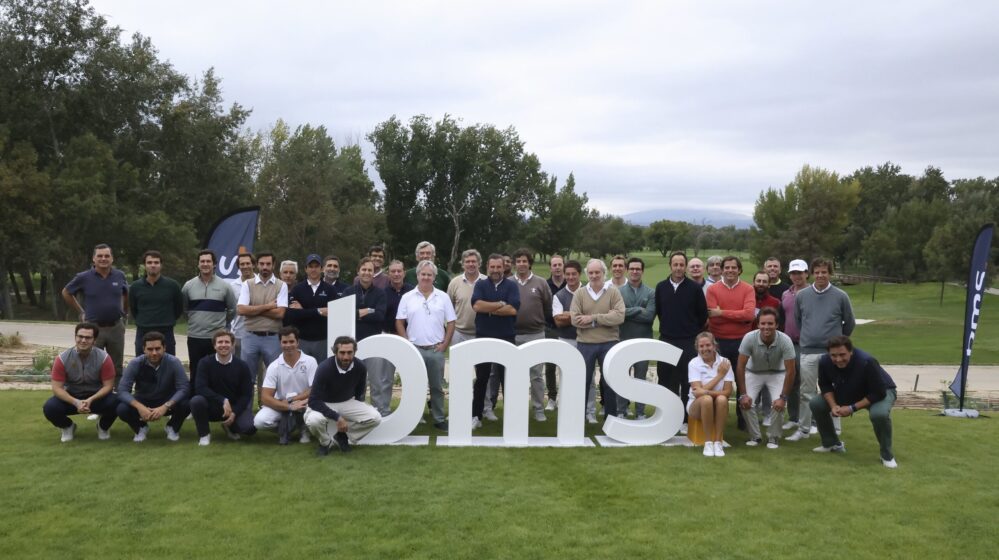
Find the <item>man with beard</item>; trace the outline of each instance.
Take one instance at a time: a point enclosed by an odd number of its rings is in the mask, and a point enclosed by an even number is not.
[[[334,444],[344,453],[352,451],[351,446],[361,440],[382,421],[377,409],[363,402],[366,383],[366,370],[363,363],[355,357],[357,343],[352,337],[341,336],[336,339],[333,346],[334,355],[321,363],[316,372],[309,398],[309,407],[305,416],[306,425],[319,440],[318,455],[326,457]]]

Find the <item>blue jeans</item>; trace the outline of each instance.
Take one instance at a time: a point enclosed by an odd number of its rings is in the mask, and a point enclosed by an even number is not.
[[[249,333],[241,340],[241,353],[240,357],[247,365],[251,373],[258,378],[259,364],[262,359],[264,371],[281,354],[280,343],[277,335],[265,336],[261,336]],[[257,385],[260,386],[259,379]]]
[[[586,382],[587,398],[592,388],[595,366],[599,362],[601,370],[600,390],[605,412],[609,416],[617,416],[617,396],[606,382],[606,377],[603,373],[604,356],[618,341],[612,341],[601,343],[585,343],[577,340],[577,349],[583,357],[586,369]]]
[[[444,408],[444,392],[443,388],[444,380],[444,371],[445,353],[430,349],[417,348],[426,365],[430,393],[431,413],[435,423],[446,422],[446,416]]]

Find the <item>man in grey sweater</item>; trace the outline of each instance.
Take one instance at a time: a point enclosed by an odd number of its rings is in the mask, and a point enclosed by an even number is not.
[[[826,352],[826,347],[830,338],[843,335],[850,336],[856,324],[849,296],[842,290],[832,285],[830,281],[833,273],[833,264],[831,259],[817,258],[810,263],[814,280],[813,285],[798,292],[795,298],[795,320],[800,329],[799,341],[801,349],[801,375],[800,394],[801,402],[810,402],[811,398],[818,394],[818,378],[819,360]],[[785,439],[789,441],[796,441],[809,438],[812,420],[811,409],[803,406],[799,413],[799,431]]]
[[[190,411],[188,405],[190,390],[188,378],[179,359],[165,352],[165,336],[157,331],[151,331],[142,336],[143,355],[134,358],[125,369],[118,390],[119,403],[117,409],[118,416],[130,426],[135,434],[133,441],[138,443],[145,440],[148,432],[148,422],[159,420],[165,416],[171,416],[164,429],[169,441],[177,441],[183,424]]]

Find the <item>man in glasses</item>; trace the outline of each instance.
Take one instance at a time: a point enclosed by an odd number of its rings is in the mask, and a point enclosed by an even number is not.
[[[93,323],[81,322],[75,326],[75,346],[63,352],[54,359],[51,375],[53,396],[42,406],[45,417],[61,431],[61,442],[65,443],[74,439],[76,425],[68,416],[78,414],[98,414],[99,418],[97,434],[99,439],[106,440],[110,438],[109,430],[116,418],[117,399],[112,392],[116,369],[108,352],[94,346],[99,333],[99,327]]]

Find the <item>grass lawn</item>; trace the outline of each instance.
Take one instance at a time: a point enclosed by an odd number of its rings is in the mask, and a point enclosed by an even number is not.
[[[999,490],[991,470],[999,457],[999,427],[988,419],[973,421],[942,418],[925,411],[895,411],[896,472],[882,468],[866,413],[844,421],[847,455],[812,454],[815,438],[773,450],[745,448],[742,435],[732,427],[727,437],[734,446],[725,458],[705,458],[697,448],[535,449],[463,449],[424,447],[363,447],[351,454],[316,458],[311,445],[277,446],[274,434],[263,434],[245,442],[228,442],[217,428],[211,448],[196,447],[192,421],[185,425],[180,443],[169,444],[156,424],[147,443],[133,444],[127,426],[116,422],[111,442],[97,441],[94,424],[78,417],[77,440],[60,445],[57,431],[42,418],[40,407],[48,392],[0,392],[0,414],[6,435],[0,441],[4,522],[0,531],[5,557],[148,557],[533,558],[658,558],[672,555],[691,558],[854,557],[992,557],[995,512],[999,506]],[[532,424],[532,435],[554,435],[554,420]],[[499,423],[489,423],[484,434],[499,435]]]

